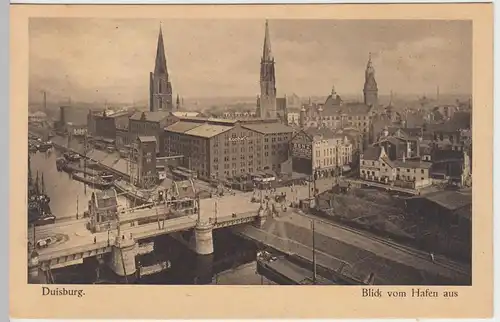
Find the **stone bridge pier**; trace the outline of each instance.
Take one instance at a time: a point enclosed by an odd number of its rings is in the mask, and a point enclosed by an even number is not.
[[[36,284],[40,283],[40,274],[39,259],[38,254],[35,250],[28,255],[28,283],[31,284]]]
[[[198,222],[194,229],[195,241],[195,252],[199,255],[208,255],[213,254],[214,250],[213,241],[213,234],[214,224],[210,222]]]
[[[138,244],[134,239],[128,238],[124,236],[117,236],[117,239],[115,243],[112,247],[112,250],[108,261],[108,265],[115,274],[121,278],[125,278],[128,282],[129,280],[136,276],[137,269],[136,264],[135,258],[138,251]]]

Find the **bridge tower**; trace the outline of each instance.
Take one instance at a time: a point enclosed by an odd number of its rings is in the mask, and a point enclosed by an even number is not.
[[[258,215],[256,218],[255,224],[258,228],[262,228],[264,225],[267,219],[268,214],[270,210],[269,211],[269,206],[268,204],[266,209],[261,201],[261,203],[258,211]]]
[[[138,245],[135,240],[124,235],[118,235],[114,244],[112,247],[112,252],[108,264],[112,271],[121,278],[125,278],[126,282],[130,282],[132,278],[136,275],[137,270],[135,258],[138,250]]]

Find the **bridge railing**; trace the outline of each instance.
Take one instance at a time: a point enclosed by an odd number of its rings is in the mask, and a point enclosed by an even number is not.
[[[77,254],[96,250],[101,248],[105,248],[114,244],[114,240],[110,239],[108,244],[108,240],[104,241],[95,243],[91,243],[84,245],[63,249],[48,251],[44,251],[40,253],[39,257],[41,261],[51,260],[56,258],[65,257]]]

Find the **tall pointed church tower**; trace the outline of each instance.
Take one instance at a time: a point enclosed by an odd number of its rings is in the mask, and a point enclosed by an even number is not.
[[[365,74],[365,80],[363,92],[364,94],[364,104],[371,106],[378,106],[378,88],[377,83],[375,79],[375,70],[372,63],[371,56],[370,52]]]
[[[261,93],[259,101],[260,118],[276,118],[277,113],[276,109],[276,97],[275,74],[275,62],[272,53],[269,32],[268,22],[266,19],[265,30],[265,35],[263,49],[263,53],[261,61],[260,78],[260,83]]]
[[[161,25],[158,37],[157,49],[154,72],[150,72],[150,111],[172,111],[173,107],[172,96],[172,87],[169,78],[167,67]]]

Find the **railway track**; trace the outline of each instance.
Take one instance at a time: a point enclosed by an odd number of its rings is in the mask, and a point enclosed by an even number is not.
[[[303,216],[321,223],[351,232],[364,237],[398,250],[417,257],[430,261],[430,257],[429,253],[385,239],[374,235],[369,233],[368,232],[338,224],[320,217],[300,212]],[[470,269],[460,264],[451,261],[441,256],[435,256],[436,260],[435,265],[451,270],[464,275],[471,275]]]

